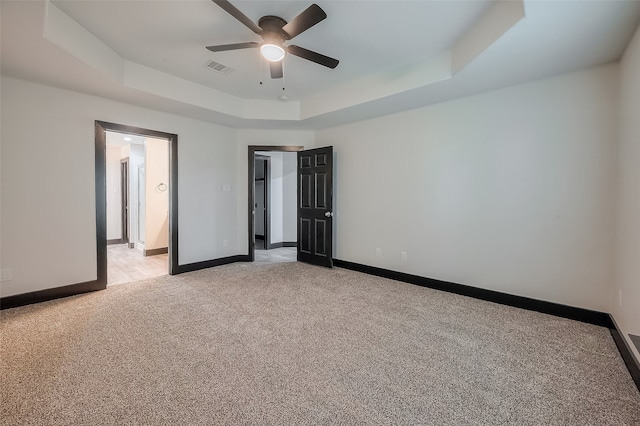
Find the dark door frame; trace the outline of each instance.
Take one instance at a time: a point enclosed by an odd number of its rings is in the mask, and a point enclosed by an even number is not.
[[[270,177],[271,157],[269,156],[255,154],[255,160],[259,160],[264,162],[264,222],[263,226],[264,234],[264,248],[265,250],[269,249],[270,227],[270,209],[271,205],[270,200]],[[255,179],[254,177],[254,192],[255,190]],[[254,200],[254,207],[255,205],[255,199]],[[253,196],[255,197],[255,191]]]
[[[296,152],[304,150],[304,146],[279,146],[257,145],[250,145],[248,148],[248,228],[248,261],[253,262],[255,259],[255,234],[254,223],[255,189],[255,152]],[[265,248],[267,243],[265,239]]]
[[[129,245],[130,241],[129,228],[129,157],[120,160],[120,169],[121,203],[121,243]]]
[[[169,245],[168,249],[169,257],[169,274],[178,274],[178,135],[164,132],[95,120],[95,182],[96,204],[96,233],[97,255],[97,284],[106,289],[107,281],[107,249],[106,226],[106,131],[165,139],[169,140]]]

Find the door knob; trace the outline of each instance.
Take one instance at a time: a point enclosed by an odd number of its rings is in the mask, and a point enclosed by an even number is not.
[[[329,217],[333,216],[333,213],[331,212],[325,212],[325,217]]]

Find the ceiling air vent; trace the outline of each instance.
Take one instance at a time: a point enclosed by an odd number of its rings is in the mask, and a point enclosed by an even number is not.
[[[233,71],[233,69],[229,67],[215,61],[211,60],[206,63],[205,66],[210,69],[218,73],[225,75],[232,71]]]

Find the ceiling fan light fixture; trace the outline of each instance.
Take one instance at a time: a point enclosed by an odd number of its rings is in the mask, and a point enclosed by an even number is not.
[[[278,62],[285,58],[285,51],[282,47],[275,44],[265,43],[260,48],[261,53],[263,57],[267,60],[271,62]]]

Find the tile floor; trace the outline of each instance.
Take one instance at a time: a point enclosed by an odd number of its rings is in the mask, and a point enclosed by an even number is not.
[[[255,262],[260,263],[288,262],[297,262],[297,248],[293,247],[284,247],[286,248],[281,248],[266,250],[256,248],[255,253]]]
[[[297,261],[297,247],[288,248],[290,247],[264,250],[264,240],[256,238],[255,241],[255,261],[260,263],[279,262],[293,262]]]
[[[137,249],[129,249],[126,244],[119,244],[117,245],[109,245],[107,248],[108,274],[107,272],[108,285],[113,285],[136,281],[168,274],[168,254],[164,254],[144,257]],[[267,250],[261,249],[257,246],[255,252],[255,263],[262,263],[287,262],[295,262],[297,259],[297,249],[293,247],[280,248]]]
[[[108,266],[107,277],[108,285],[120,284],[154,277],[168,274],[168,254],[164,254],[152,256],[143,256],[141,252],[135,249],[129,249],[127,244],[107,245],[107,260]]]

